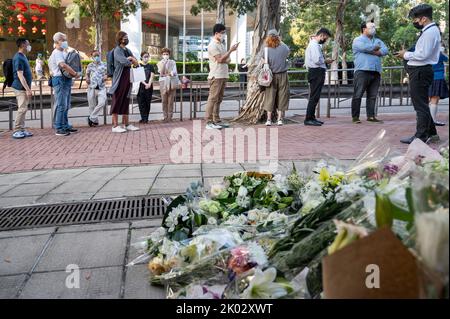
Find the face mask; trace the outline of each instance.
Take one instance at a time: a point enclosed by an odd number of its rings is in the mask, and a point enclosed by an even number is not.
[[[376,29],[374,28],[369,29],[369,32],[368,32],[370,36],[374,36],[376,33]]]
[[[167,54],[163,55],[163,59],[166,60],[170,59],[169,58],[169,55],[165,55]]]
[[[95,56],[94,59],[95,62],[99,63],[101,60],[99,56]]]
[[[413,22],[413,26],[417,29],[421,30],[425,27],[424,26],[419,24],[419,22]]]
[[[28,51],[26,52],[31,52],[32,48],[31,44],[30,46],[29,44],[26,49]]]
[[[61,48],[66,49],[69,47],[68,42],[67,41],[63,41],[61,44]]]
[[[149,59],[150,58],[143,58],[142,62],[143,61],[146,65],[148,63]]]
[[[320,41],[319,39],[319,44],[323,45],[324,44],[325,44],[327,40],[325,39],[321,39]]]
[[[129,40],[128,39],[124,39],[122,42],[125,46],[129,44]]]

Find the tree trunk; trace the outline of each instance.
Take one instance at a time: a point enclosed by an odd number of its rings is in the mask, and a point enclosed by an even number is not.
[[[102,25],[100,2],[99,0],[95,0],[94,3],[94,7],[93,20],[95,27],[95,49],[101,52],[102,54]]]
[[[225,25],[225,0],[217,0],[217,6],[216,19],[216,23],[219,24],[219,23]]]
[[[339,67],[339,55],[340,49],[344,49],[342,46],[344,42],[344,30],[343,26],[344,20],[344,14],[345,10],[348,0],[340,0],[337,8],[336,15],[336,27],[334,43],[332,55],[332,58],[334,61],[331,66],[331,70],[337,70]],[[335,71],[331,73],[330,81],[331,80],[330,84],[337,83],[334,81],[338,81],[338,73],[339,72]]]
[[[257,124],[263,117],[265,112],[263,108],[264,98],[264,91],[261,91],[257,81],[257,75],[255,71],[260,61],[257,58],[258,54],[262,49],[267,32],[272,29],[280,30],[280,0],[257,0],[257,8],[253,38],[253,45],[251,59],[249,63],[248,80],[247,95],[246,102],[239,116],[232,121],[250,124]]]

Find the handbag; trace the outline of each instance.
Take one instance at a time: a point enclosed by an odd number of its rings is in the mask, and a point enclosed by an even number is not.
[[[262,68],[259,72],[257,79],[258,84],[263,87],[268,87],[270,86],[273,79],[273,74],[271,70],[270,69],[268,62],[268,47],[266,47],[265,50],[265,60],[264,64]]]
[[[144,67],[137,67],[135,68],[131,68],[130,73],[131,71],[130,77],[130,81],[131,83],[144,82],[146,81],[146,77]]]

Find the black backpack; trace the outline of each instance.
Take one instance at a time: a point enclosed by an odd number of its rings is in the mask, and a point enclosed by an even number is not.
[[[3,85],[3,93],[6,87],[11,87],[14,79],[13,70],[13,61],[12,59],[8,59],[4,61],[3,66],[3,72],[5,77],[5,81]]]
[[[65,60],[65,63],[71,67],[76,73],[82,72],[82,67],[81,58],[78,51],[74,50],[73,50],[68,53],[68,54]],[[62,69],[61,70],[62,73],[65,77],[70,78],[74,78],[68,72]]]
[[[114,63],[114,52],[115,48],[114,48],[108,52],[107,55],[107,76],[109,77],[113,77],[114,72],[115,68]]]

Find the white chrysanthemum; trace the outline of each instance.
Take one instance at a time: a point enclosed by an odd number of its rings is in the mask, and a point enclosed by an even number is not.
[[[160,227],[155,230],[155,231],[150,234],[150,238],[153,243],[156,243],[163,239],[166,234],[166,229],[162,227]]]
[[[242,186],[241,185],[238,191],[238,197],[246,197],[248,193],[248,191],[246,187]]]
[[[250,205],[250,198],[248,197],[242,197],[238,196],[236,199],[236,203],[241,207],[244,208],[248,208]]]
[[[244,181],[240,178],[235,178],[233,181],[233,185],[236,186],[241,186],[243,182]]]
[[[255,263],[259,266],[264,266],[268,261],[266,254],[261,246],[255,242],[251,242],[247,244],[250,255],[250,261]]]
[[[208,220],[208,225],[217,225],[217,219],[213,217],[209,217]]]
[[[242,215],[232,215],[223,223],[226,225],[235,226],[239,226],[246,225],[248,222],[246,216],[241,214]]]
[[[221,184],[216,184],[211,186],[210,194],[211,198],[215,198],[220,195],[222,191],[226,190],[226,189],[225,185]]]

